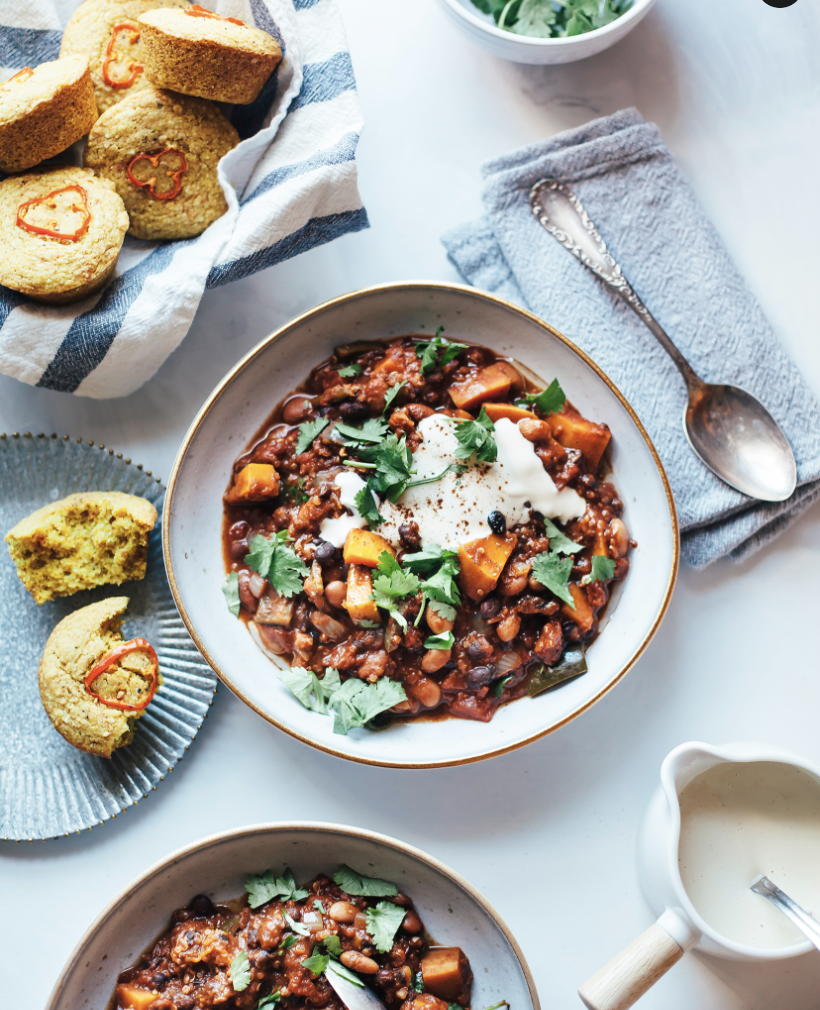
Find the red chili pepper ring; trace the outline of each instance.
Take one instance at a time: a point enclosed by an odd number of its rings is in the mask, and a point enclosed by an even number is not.
[[[150,704],[156,692],[158,684],[158,658],[154,649],[146,639],[136,638],[117,646],[108,653],[96,664],[85,678],[84,685],[89,694],[103,705],[123,711],[142,711]],[[147,652],[152,664],[150,672],[151,684],[148,695],[144,702],[137,705],[131,705],[116,700],[104,698],[92,689],[92,685],[99,676],[126,656],[137,651]]]
[[[126,173],[130,182],[137,187],[146,187],[149,194],[156,199],[169,200],[177,196],[180,191],[182,184],[181,178],[188,167],[187,161],[183,152],[175,148],[167,148],[154,154],[140,153],[133,157],[126,167]],[[145,160],[156,170],[159,166],[160,159],[169,154],[179,156],[180,168],[168,171],[166,166],[162,166],[166,168],[165,175],[172,180],[172,186],[167,192],[160,192],[156,191],[157,175],[141,180],[135,177],[132,170],[141,161]]]
[[[128,45],[133,46],[138,42],[141,36],[140,30],[132,24],[126,23],[120,23],[113,27],[111,36],[107,45],[105,58],[102,67],[102,75],[106,84],[114,88],[127,88],[133,85],[139,75],[144,69],[142,63],[135,61],[128,62],[127,69],[130,75],[126,78],[116,78],[111,75],[111,64],[119,62],[124,57],[117,49],[117,45],[124,40],[118,38],[119,33],[124,32],[128,33]]]
[[[17,208],[16,225],[33,234],[66,241],[77,241],[87,232],[91,218],[91,214],[89,209],[86,190],[78,184],[72,184],[55,190],[42,197],[37,197],[21,203]],[[32,224],[26,220],[26,214],[31,207],[45,203],[51,209],[56,210],[56,204],[49,205],[47,202],[60,194],[70,192],[77,193],[82,203],[73,203],[69,208],[70,212],[82,214],[82,221],[74,232],[66,233],[56,230],[57,220],[52,218],[48,223],[51,227],[45,227]]]

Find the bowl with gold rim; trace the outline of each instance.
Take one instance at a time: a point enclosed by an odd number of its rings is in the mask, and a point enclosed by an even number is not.
[[[300,316],[267,337],[224,377],[196,417],[181,447],[170,479],[163,528],[166,567],[177,606],[198,647],[221,679],[258,714],[299,740],[340,757],[386,767],[435,767],[475,761],[515,749],[565,725],[601,698],[634,664],[658,628],[670,599],[678,564],[678,530],[670,488],[657,453],[630,405],[593,361],[553,327],[509,302],[464,286],[431,282],[406,282],[365,289],[334,299]],[[340,734],[338,721],[307,709],[284,684],[297,660],[262,652],[244,624],[229,611],[222,590],[227,571],[223,543],[223,498],[246,451],[260,435],[275,406],[304,384],[306,376],[341,344],[358,347],[385,345],[411,334],[429,340],[443,325],[448,341],[466,346],[463,360],[480,357],[488,347],[506,369],[511,361],[534,389],[544,389],[557,377],[573,410],[601,431],[604,423],[612,434],[601,465],[605,478],[613,482],[623,505],[623,520],[632,540],[628,576],[614,584],[594,641],[585,653],[586,673],[499,706],[489,721],[466,718],[440,718],[441,710],[419,718],[395,718],[377,732],[364,728]],[[468,521],[452,509],[463,471],[454,470],[454,481],[430,508],[438,513],[440,538],[450,536],[441,515],[451,515],[454,527]],[[533,421],[497,419],[494,438],[502,446],[496,465],[509,462],[509,438]],[[356,563],[343,568],[349,595]],[[462,590],[468,564],[459,552]],[[292,461],[298,444],[280,450]],[[446,690],[447,666],[436,677]],[[364,480],[370,472],[365,467],[357,470]],[[460,399],[476,413],[479,405]],[[397,499],[402,508],[408,490]],[[551,430],[560,432],[555,415]],[[471,504],[463,498],[465,517]]]

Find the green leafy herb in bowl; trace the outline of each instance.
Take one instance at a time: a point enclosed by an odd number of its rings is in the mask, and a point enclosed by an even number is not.
[[[516,34],[539,38],[562,38],[580,35],[608,25],[632,8],[633,0],[471,0],[478,9],[493,16],[498,27]]]

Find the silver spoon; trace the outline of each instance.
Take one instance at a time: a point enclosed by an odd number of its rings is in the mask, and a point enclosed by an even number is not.
[[[750,497],[765,501],[783,501],[791,496],[796,486],[796,464],[791,447],[780,427],[759,400],[739,387],[722,384],[706,384],[695,372],[633,290],[575,194],[562,183],[541,179],[530,190],[530,206],[537,220],[590,270],[624,300],[646,325],[673,360],[687,385],[688,403],[684,413],[684,431],[692,448],[710,470],[732,487]]]
[[[820,923],[774,884],[767,876],[760,876],[751,884],[751,891],[765,897],[797,926],[820,951]]]

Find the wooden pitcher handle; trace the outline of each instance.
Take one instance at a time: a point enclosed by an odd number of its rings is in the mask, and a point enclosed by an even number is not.
[[[578,993],[588,1010],[627,1010],[642,996],[683,956],[684,950],[659,923],[655,923],[592,976],[579,988]]]

